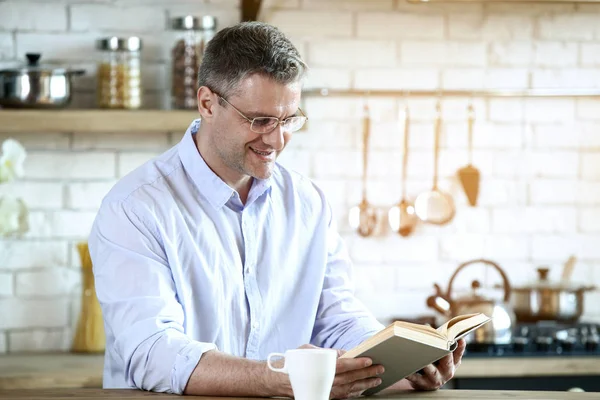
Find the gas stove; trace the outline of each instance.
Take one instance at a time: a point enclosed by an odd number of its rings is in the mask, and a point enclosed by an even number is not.
[[[507,344],[487,344],[468,342],[465,357],[545,357],[568,356],[600,356],[600,324],[583,322],[572,324],[563,324],[552,321],[545,321],[536,323],[520,323],[513,330],[511,342]]]

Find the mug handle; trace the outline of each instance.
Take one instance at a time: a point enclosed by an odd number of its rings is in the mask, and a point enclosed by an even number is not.
[[[270,353],[267,358],[267,364],[269,368],[273,371],[277,372],[286,373],[288,372],[285,363],[285,354],[279,353]],[[282,368],[278,368],[274,367],[271,363],[271,358],[274,357],[280,357],[284,358],[284,365]]]

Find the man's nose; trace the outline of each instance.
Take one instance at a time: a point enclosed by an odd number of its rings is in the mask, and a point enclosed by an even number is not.
[[[284,129],[282,124],[278,124],[276,128],[272,131],[268,133],[262,135],[263,142],[271,147],[276,151],[280,151],[283,149],[284,141]]]

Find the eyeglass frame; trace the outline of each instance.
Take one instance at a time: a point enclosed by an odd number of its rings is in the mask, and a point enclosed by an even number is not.
[[[304,118],[304,121],[298,130],[294,131],[290,131],[290,133],[296,132],[302,128],[306,122],[307,122],[308,118],[301,109],[299,106],[298,109],[302,115],[300,116],[294,116],[288,117],[284,119],[280,119],[276,117],[266,116],[256,117],[251,119],[245,115],[238,109],[232,104],[217,92],[213,91],[220,99],[224,101],[229,105],[243,118],[250,123],[250,128],[252,132],[262,135],[270,133],[276,129],[279,125],[283,124],[287,121],[292,118]],[[255,119],[263,119],[268,118],[274,120],[278,120],[274,127],[270,130],[266,132],[258,132],[252,129]]]

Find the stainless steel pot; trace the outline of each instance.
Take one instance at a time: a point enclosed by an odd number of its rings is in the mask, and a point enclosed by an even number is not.
[[[79,69],[71,69],[38,64],[41,54],[27,53],[27,65],[15,68],[0,70],[0,106],[8,108],[61,108],[71,103],[71,76],[84,74],[85,70]]]
[[[584,301],[584,292],[596,289],[592,286],[579,286],[571,284],[567,282],[551,282],[548,278],[549,268],[537,268],[539,280],[530,285],[519,287],[513,287],[512,292],[512,305],[518,322],[536,322],[546,320],[571,323],[577,321],[583,313]]]

